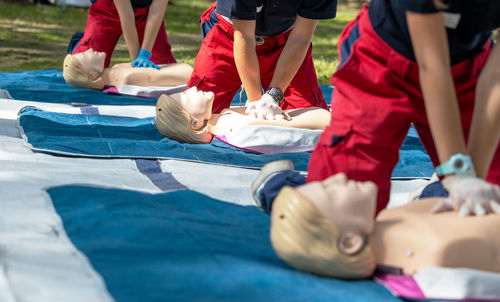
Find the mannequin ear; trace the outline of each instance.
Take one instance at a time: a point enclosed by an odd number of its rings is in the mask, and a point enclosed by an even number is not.
[[[338,240],[338,247],[341,252],[348,255],[353,255],[361,251],[364,246],[366,242],[365,238],[361,234],[353,232],[345,232],[347,233],[342,233]]]
[[[88,72],[87,75],[88,79],[92,81],[95,81],[99,76],[99,74],[95,72]]]
[[[199,131],[203,129],[207,124],[208,121],[206,120],[203,121],[198,119],[192,118],[191,121],[190,125],[191,129],[195,131]]]

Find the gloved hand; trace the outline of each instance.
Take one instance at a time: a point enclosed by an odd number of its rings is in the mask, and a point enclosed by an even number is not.
[[[141,49],[138,56],[132,63],[132,67],[137,67],[154,68],[159,70],[161,68],[160,67],[151,61],[149,60],[152,55],[150,52],[144,49]]]
[[[458,211],[459,216],[478,215],[484,215],[490,213],[500,214],[500,187],[496,185],[489,183],[484,180],[474,176],[468,175],[448,176],[442,180],[442,184],[449,193],[449,197],[440,202],[433,207],[431,211],[433,213],[454,210]]]
[[[271,96],[265,93],[258,101],[253,102],[249,102],[245,112],[247,114],[250,116],[256,117],[260,119],[265,119],[269,120],[282,119],[290,120],[291,119],[289,115],[281,109]]]

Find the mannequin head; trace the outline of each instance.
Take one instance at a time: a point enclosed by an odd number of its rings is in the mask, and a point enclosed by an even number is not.
[[[271,242],[278,256],[292,267],[305,271],[325,276],[350,279],[369,277],[375,269],[375,259],[369,238],[374,226],[373,219],[375,212],[377,189],[373,182],[360,182],[347,180],[345,174],[337,174],[319,182],[312,182],[295,189],[289,187],[283,188],[276,198],[273,205],[271,225]]]
[[[171,95],[162,95],[159,99],[156,105],[156,126],[161,134],[169,138],[184,143],[208,143],[212,140],[213,136],[207,129],[207,124],[212,115],[212,108],[214,97],[213,92],[207,92],[199,91],[196,87],[192,87],[183,92]]]
[[[73,55],[68,54],[65,59],[63,65],[63,77],[67,83],[75,87],[102,90],[105,85],[103,78],[101,76],[104,69],[104,63],[106,55],[104,52],[97,52],[92,49],[88,49],[87,51]]]

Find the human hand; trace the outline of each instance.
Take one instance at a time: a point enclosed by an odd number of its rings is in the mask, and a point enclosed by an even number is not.
[[[251,116],[255,117],[259,119],[265,119],[269,120],[282,119],[291,120],[290,116],[285,112],[284,113],[279,106],[269,94],[265,94],[257,101],[253,102],[249,102],[247,107],[245,113]]]
[[[442,180],[443,185],[449,193],[449,197],[436,204],[431,210],[432,213],[436,213],[453,210],[458,211],[459,216],[478,215],[478,216],[490,213],[500,214],[500,187],[496,185],[489,183],[484,180],[474,176],[467,175],[460,175],[458,176],[449,176]]]
[[[132,63],[132,67],[139,67],[160,69],[160,67],[151,61],[149,60],[152,54],[148,51],[144,49],[141,49],[138,56]]]

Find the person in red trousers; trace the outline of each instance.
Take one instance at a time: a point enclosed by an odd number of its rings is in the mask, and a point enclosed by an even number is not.
[[[133,67],[146,67],[159,69],[158,64],[168,64],[177,62],[172,54],[170,45],[167,38],[164,21],[165,11],[169,0],[93,0],[89,10],[86,28],[80,40],[76,33],[68,49],[69,55],[84,52],[91,48],[95,51],[106,53],[105,68],[109,66],[112,54],[119,39],[123,33]]]
[[[201,17],[203,42],[195,60],[194,71],[188,83],[189,87],[197,86],[199,90],[215,92],[213,112],[218,114],[223,109],[229,107],[235,94],[242,84],[248,98],[248,113],[259,118],[268,119],[283,118],[282,110],[314,106],[328,108],[318,83],[311,54],[311,41],[318,19],[327,19],[336,17],[337,0],[289,0],[285,1],[271,0],[246,1],[242,0],[218,0]]]
[[[415,127],[435,167],[442,184],[449,197],[437,205],[433,212],[456,210],[462,215],[481,215],[496,212],[500,199],[500,151],[498,147],[500,132],[500,47],[491,40],[492,31],[500,27],[500,1],[452,0],[373,0],[362,8],[358,16],[346,26],[338,41],[340,64],[338,70],[332,75],[331,82],[335,87],[332,96],[332,112],[330,124],[322,134],[309,162],[307,182],[319,181],[342,171],[349,180],[374,182],[378,188],[376,214],[386,207],[389,200],[392,171],[398,162],[399,150],[411,124]],[[253,187],[254,192],[259,191],[274,172],[291,169],[276,165],[277,169],[267,168]]]

